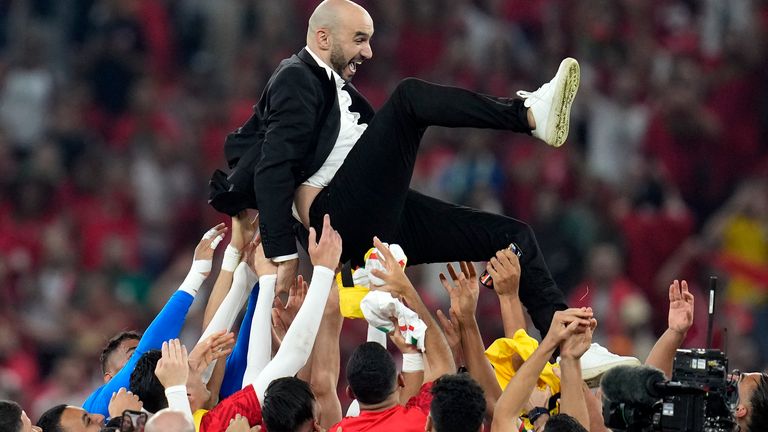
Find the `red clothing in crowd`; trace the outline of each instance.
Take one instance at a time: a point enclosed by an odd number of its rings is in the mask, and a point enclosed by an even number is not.
[[[252,384],[248,385],[241,390],[233,394],[222,401],[214,408],[203,416],[200,426],[200,432],[214,432],[225,431],[228,427],[231,420],[238,414],[247,418],[250,425],[260,425],[263,432],[267,432],[262,422],[262,414],[260,404]]]
[[[431,390],[433,382],[428,382],[423,385],[417,395],[411,398],[405,406],[399,405],[383,411],[362,411],[358,417],[346,417],[340,422],[328,429],[333,432],[340,426],[344,432],[387,432],[391,431],[408,432],[423,432],[430,409],[432,398]]]

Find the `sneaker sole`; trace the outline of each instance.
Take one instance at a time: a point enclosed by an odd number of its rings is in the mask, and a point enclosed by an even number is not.
[[[602,365],[590,369],[582,370],[582,380],[587,384],[589,388],[595,388],[599,387],[600,381],[604,373],[614,367],[623,365],[630,366],[639,366],[640,364],[639,360],[632,358]]]
[[[554,98],[554,109],[550,110],[549,118],[547,124],[551,125],[546,134],[546,142],[553,147],[559,147],[564,144],[568,136],[570,119],[570,110],[576,95],[580,82],[580,68],[578,62],[572,58],[566,58],[561,62],[557,74],[561,78],[556,84],[556,88]]]

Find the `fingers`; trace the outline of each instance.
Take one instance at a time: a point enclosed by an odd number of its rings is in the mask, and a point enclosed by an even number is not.
[[[449,297],[454,290],[456,288],[447,280],[446,276],[442,273],[440,273],[439,276],[440,281],[442,285],[446,291],[449,295]]]
[[[468,279],[474,279],[476,276],[476,272],[474,266],[471,262],[465,261],[461,261],[460,264],[462,271],[463,275]]]
[[[397,261],[387,245],[381,242],[379,238],[375,236],[374,239],[374,245],[379,253],[379,260],[386,269],[391,270],[393,263],[396,263]]]
[[[693,294],[689,291],[689,289],[688,284],[686,280],[683,280],[681,284],[681,293],[684,300],[688,302],[692,302],[694,298]]]
[[[445,265],[450,275],[452,280],[455,282],[459,280],[459,278],[456,272],[451,263],[449,263]]]
[[[442,326],[445,332],[448,332],[453,330],[453,326],[452,322],[448,319],[442,311],[442,310],[438,309],[437,312],[437,316],[441,326]]]
[[[312,227],[310,227],[309,230],[308,246],[312,248],[316,248],[317,247],[316,236],[317,238],[316,230]]]

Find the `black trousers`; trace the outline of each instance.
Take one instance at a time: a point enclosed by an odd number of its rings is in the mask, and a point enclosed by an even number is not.
[[[488,128],[530,133],[525,106],[520,100],[485,96],[462,89],[437,85],[410,78],[400,83],[384,106],[378,111],[328,186],[317,196],[310,209],[310,223],[317,230],[321,230],[323,214],[329,214],[333,225],[343,238],[343,261],[350,260],[356,265],[363,265],[363,255],[371,246],[374,234],[385,242],[401,244],[411,264],[463,261],[486,261],[514,241],[523,251],[521,266],[520,297],[540,333],[547,334],[554,311],[566,308],[563,294],[556,286],[547,268],[532,230],[527,224],[518,220],[444,202],[409,189],[421,137],[428,126]]]

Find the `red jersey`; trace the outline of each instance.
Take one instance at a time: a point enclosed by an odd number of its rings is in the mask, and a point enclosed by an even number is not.
[[[226,430],[231,420],[235,418],[236,414],[240,414],[248,419],[250,426],[261,425],[262,431],[266,431],[262,423],[262,416],[260,404],[254,389],[251,384],[241,390],[233,394],[222,401],[214,408],[203,416],[200,427],[200,432],[222,432]]]
[[[397,405],[387,410],[375,412],[362,410],[358,417],[344,417],[341,422],[331,427],[328,431],[334,431],[341,425],[343,432],[389,432],[393,431],[402,432],[423,432],[425,428],[427,417],[430,411],[432,396],[431,392],[432,382],[428,382],[423,385],[417,395],[411,398],[405,406]]]

